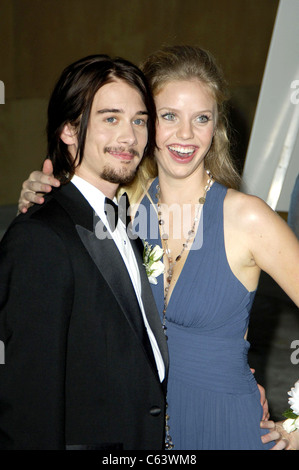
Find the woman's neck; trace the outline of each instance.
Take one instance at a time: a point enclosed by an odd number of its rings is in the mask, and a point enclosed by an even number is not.
[[[204,189],[207,183],[208,176],[205,170],[200,174],[192,175],[191,177],[179,179],[180,178],[172,178],[166,175],[159,173],[160,199],[161,203],[169,205],[176,203],[183,204],[192,204],[198,202],[198,198],[202,196],[204,192]]]

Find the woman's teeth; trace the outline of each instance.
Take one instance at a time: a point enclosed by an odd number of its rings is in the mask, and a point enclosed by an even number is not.
[[[177,155],[182,158],[187,157],[191,157],[191,156],[195,151],[195,147],[191,146],[185,147],[183,147],[179,145],[169,145],[168,148],[169,150]]]
[[[174,153],[181,157],[187,157],[191,156],[194,152],[196,147],[192,146],[185,147],[181,146],[168,146],[169,150]]]

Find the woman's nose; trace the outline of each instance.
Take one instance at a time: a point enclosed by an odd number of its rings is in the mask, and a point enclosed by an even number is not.
[[[193,136],[194,136],[192,123],[188,120],[184,120],[179,123],[179,125],[176,135],[177,133],[177,137],[185,140],[188,139],[193,138]]]

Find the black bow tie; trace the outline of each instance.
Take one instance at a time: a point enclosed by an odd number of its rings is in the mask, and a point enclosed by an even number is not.
[[[126,227],[127,227],[130,221],[130,218],[128,214],[129,203],[128,198],[125,192],[121,197],[117,206],[111,199],[105,197],[104,209],[110,228],[113,233],[117,225],[119,217],[122,220]]]

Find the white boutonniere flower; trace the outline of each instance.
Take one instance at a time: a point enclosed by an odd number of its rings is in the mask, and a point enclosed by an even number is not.
[[[145,241],[144,244],[143,259],[143,263],[146,269],[147,277],[148,275],[149,282],[156,285],[157,283],[157,278],[160,274],[164,273],[165,268],[163,263],[160,261],[163,256],[164,251],[158,244],[153,248],[149,243]]]
[[[282,414],[287,418],[284,422],[283,425],[284,428],[289,434],[299,428],[299,380],[298,380],[288,393],[289,397],[290,397],[288,401],[289,404],[291,408]]]

